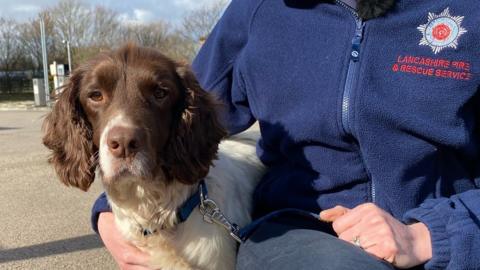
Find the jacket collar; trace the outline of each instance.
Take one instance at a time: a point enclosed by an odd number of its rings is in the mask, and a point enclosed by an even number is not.
[[[388,11],[395,6],[395,0],[357,0],[357,12],[360,18],[366,20],[378,17],[384,15]],[[327,2],[334,3],[341,0],[283,0],[289,6],[299,8],[311,8],[315,6],[321,2]]]
[[[362,19],[366,20],[378,17],[383,15],[392,8],[394,7],[396,1],[394,0],[358,0],[357,7],[357,11],[359,15]]]

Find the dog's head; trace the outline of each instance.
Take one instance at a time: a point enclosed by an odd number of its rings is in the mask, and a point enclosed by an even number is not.
[[[44,132],[43,143],[53,152],[50,160],[63,183],[86,191],[94,179],[97,165],[106,186],[125,176],[130,176],[147,181],[179,181],[186,184],[193,184],[206,175],[217,151],[219,141],[227,134],[218,121],[217,112],[219,105],[211,95],[201,89],[193,74],[187,66],[175,62],[153,49],[139,47],[130,44],[110,53],[101,54],[76,69],[59,96],[55,105],[44,121]]]

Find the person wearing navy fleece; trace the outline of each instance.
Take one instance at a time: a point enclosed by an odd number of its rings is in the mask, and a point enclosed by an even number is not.
[[[258,144],[258,156],[270,168],[255,191],[255,218],[280,209],[296,208],[320,214],[321,221],[286,215],[264,222],[239,249],[236,269],[480,269],[480,5],[474,1],[461,0],[333,1],[307,0],[233,0],[192,64],[202,87],[215,93],[228,106],[223,120],[232,135],[259,121],[262,137]],[[146,255],[132,249],[116,233],[106,199],[101,196],[94,206],[92,221],[107,246],[119,263],[141,268]],[[133,256],[120,259],[123,251]]]

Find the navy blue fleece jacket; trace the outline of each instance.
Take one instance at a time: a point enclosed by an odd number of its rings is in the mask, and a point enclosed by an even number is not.
[[[292,207],[318,212],[338,204],[350,207],[367,202],[373,202],[399,219],[409,223],[420,221],[426,224],[431,234],[434,257],[425,265],[425,269],[480,269],[480,137],[479,133],[480,95],[480,5],[478,1],[456,0],[398,0],[394,8],[383,16],[365,21],[361,20],[352,9],[338,3],[308,0],[233,0],[196,58],[193,67],[202,86],[211,90],[228,105],[223,119],[232,134],[246,129],[257,119],[260,124],[262,137],[258,145],[258,156],[270,168],[255,192],[256,216],[278,209]],[[95,205],[93,222],[96,227],[96,216],[107,205],[104,198]]]

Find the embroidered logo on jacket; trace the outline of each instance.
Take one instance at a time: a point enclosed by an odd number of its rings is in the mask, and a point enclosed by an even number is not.
[[[460,36],[467,32],[467,30],[461,26],[464,16],[452,16],[448,7],[443,12],[437,15],[429,12],[427,24],[420,25],[417,29],[424,35],[419,44],[419,45],[428,46],[432,48],[434,55],[446,48],[451,48],[456,49],[458,45],[458,40]]]

